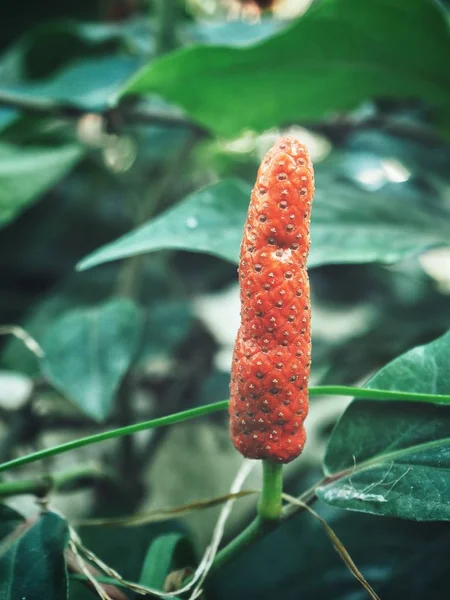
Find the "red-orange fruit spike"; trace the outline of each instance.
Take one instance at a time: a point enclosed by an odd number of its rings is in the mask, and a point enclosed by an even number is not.
[[[308,412],[308,384],[311,356],[310,291],[306,263],[310,245],[310,215],[314,189],[314,176],[312,164],[306,147],[293,137],[282,137],[268,152],[259,169],[256,183],[252,193],[241,248],[239,271],[241,306],[241,323],[234,349],[230,388],[230,425],[232,441],[237,449],[247,458],[266,459],[283,463],[289,463],[302,452],[306,437],[303,424]]]

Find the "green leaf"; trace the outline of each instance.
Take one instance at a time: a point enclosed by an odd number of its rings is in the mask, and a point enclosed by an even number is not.
[[[317,188],[313,205],[311,228],[311,250],[308,262],[309,267],[335,263],[357,263],[376,262],[391,263],[407,256],[417,254],[433,246],[448,245],[450,237],[447,224],[450,217],[443,210],[432,213],[426,205],[415,206],[399,193],[389,197],[380,193],[364,191],[349,183],[338,182],[328,176],[326,168],[317,169]],[[243,181],[228,179],[195,192],[162,215],[113,242],[95,251],[79,263],[78,269],[83,270],[107,262],[139,254],[165,249],[178,249],[211,254],[232,262],[238,263],[240,246],[250,195],[250,187]]]
[[[101,111],[108,107],[109,98],[114,95],[117,90],[138,68],[143,62],[135,57],[119,56],[106,56],[101,58],[91,59],[85,59],[67,67],[61,72],[42,82],[29,82],[7,86],[3,86],[2,91],[26,100],[28,98],[42,98],[51,99],[66,105],[77,105],[88,111]]]
[[[370,98],[379,97],[419,99],[448,112],[448,96],[450,85],[450,73],[443,66],[450,61],[450,41],[446,20],[436,4],[428,0],[416,0],[406,3],[402,0],[372,0],[368,3],[357,0],[323,0],[316,3],[290,28],[264,42],[245,48],[195,46],[175,52],[144,67],[123,91],[122,95],[156,93],[183,107],[192,118],[222,136],[233,136],[247,129],[260,131],[273,126],[298,120],[317,120],[339,111],[345,111]]]
[[[430,343],[415,347],[394,360],[384,367],[363,386],[370,389],[377,389],[436,394],[450,394],[450,330],[447,333]]]
[[[450,411],[448,407],[426,404],[383,403],[357,400],[353,402],[344,414],[335,429],[328,446],[325,461],[325,470],[331,481],[319,489],[318,494],[325,502],[346,509],[418,520],[450,520],[450,505],[447,498],[450,493]],[[450,360],[450,331],[429,345],[414,348],[385,367],[367,383],[367,387],[391,389],[432,394],[450,392],[450,381],[448,365]]]
[[[379,262],[389,264],[395,263],[403,258],[419,254],[430,248],[450,245],[449,212],[442,209],[433,213],[425,200],[419,204],[415,204],[412,196],[395,190],[372,192],[360,189],[349,183],[336,181],[334,177],[330,181],[326,181],[326,172],[318,168],[317,177],[323,180],[318,184],[313,204],[311,228],[311,251],[308,266],[318,266],[326,264],[361,263]]]
[[[76,105],[88,111],[101,111],[111,108],[111,100],[125,84],[149,58],[154,46],[154,39],[149,27],[149,23],[141,19],[122,23],[85,24],[69,21],[57,21],[38,25],[30,30],[0,57],[0,94],[13,95],[25,100],[42,99],[52,99],[67,105]],[[0,129],[4,119],[0,113]],[[14,112],[5,124],[14,119]]]
[[[203,252],[236,262],[239,256],[239,250],[250,194],[250,186],[238,180],[227,180],[200,190],[192,194],[179,204],[155,219],[93,253],[79,263],[78,268],[82,270],[114,260],[161,249],[178,249]]]
[[[14,218],[27,206],[55,184],[70,171],[81,158],[83,151],[81,147],[73,144],[56,147],[18,147],[1,142],[0,147],[0,225],[5,225]]]
[[[99,421],[104,420],[110,412],[115,395],[120,384],[135,356],[140,339],[141,325],[141,314],[135,304],[127,300],[119,299],[94,308],[74,310],[63,316],[51,326],[44,337],[42,344],[45,354],[41,362],[42,371],[49,381],[89,416]]]
[[[83,23],[69,19],[42,23],[30,29],[0,57],[0,72],[2,84],[8,86],[26,81],[49,80],[54,74],[63,73],[65,68],[75,63],[82,63],[85,59],[109,56],[122,56],[139,54],[148,56],[153,46],[153,39],[148,23],[141,19],[119,23]]]
[[[7,545],[0,546],[0,599],[5,600],[61,600],[67,597],[67,577],[64,558],[64,551],[69,535],[67,522],[58,515],[52,512],[46,512],[33,524],[24,529],[20,536]]]
[[[4,504],[0,504],[0,540],[1,540],[8,535],[24,520],[23,516],[8,506]]]
[[[195,555],[191,544],[184,534],[180,532],[172,532],[161,536],[157,538],[152,542],[148,551],[143,565],[139,583],[146,586],[161,590],[164,590],[164,584],[168,575],[171,571],[176,569],[195,565]]]

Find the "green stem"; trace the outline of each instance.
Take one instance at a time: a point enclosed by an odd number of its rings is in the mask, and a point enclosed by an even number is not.
[[[450,395],[419,393],[390,390],[363,388],[349,386],[335,385],[326,385],[322,386],[313,386],[309,388],[309,396],[333,395],[350,396],[361,399],[382,400],[394,400],[412,402],[429,402],[445,404],[450,404]]]
[[[252,543],[266,531],[266,524],[258,515],[247,527],[216,555],[211,571],[212,573],[219,569],[224,564],[229,562],[243,550]]]
[[[290,505],[284,508],[280,514],[278,519],[264,519],[258,515],[250,525],[245,529],[216,555],[211,571],[213,573],[227,563],[233,560],[244,550],[260,538],[269,533],[283,522],[291,518],[298,513],[306,509],[303,505],[310,505],[317,499],[316,490],[325,480],[321,480],[312,487],[304,492],[298,499],[304,504],[294,505]]]
[[[245,529],[217,554],[213,564],[213,572],[224,564],[230,561],[245,548],[276,525],[280,518],[282,513],[282,465],[268,460],[262,460],[263,476],[263,480],[261,493],[257,508],[258,514],[256,518],[251,522],[249,526]]]
[[[261,494],[257,508],[259,516],[264,520],[275,520],[280,517],[282,508],[282,465],[269,460],[262,460],[263,474],[263,481]]]
[[[52,478],[43,476],[38,478],[26,480],[6,482],[0,484],[0,498],[6,498],[12,496],[30,494],[41,497],[46,495],[53,487],[51,479]]]
[[[185,421],[208,414],[227,409],[228,405],[228,400],[207,405],[155,419],[116,429],[89,436],[75,440],[53,447],[38,451],[34,453],[8,461],[0,465],[0,471],[5,471],[12,468],[41,460],[45,458],[70,451],[85,446],[151,429],[159,427],[166,426]]]
[[[133,434],[141,431],[169,425],[189,420],[201,416],[228,409],[228,400],[222,401],[155,419],[82,438],[57,446],[43,450],[0,464],[0,472],[19,466],[40,460],[47,457],[67,452],[81,447],[111,439]],[[438,404],[450,404],[450,395],[444,395],[361,388],[346,386],[330,386],[314,386],[309,389],[309,396],[316,396],[337,395],[376,400],[393,400],[409,402],[430,402]]]

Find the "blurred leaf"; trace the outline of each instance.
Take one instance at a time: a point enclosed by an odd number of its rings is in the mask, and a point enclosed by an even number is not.
[[[60,293],[61,283],[72,274],[77,283],[73,287],[82,285],[84,289],[97,288],[96,282],[103,283],[107,274],[98,274],[88,282],[85,277],[81,280],[73,271],[74,264],[89,252],[125,233],[133,224],[128,203],[123,201],[127,190],[125,182],[107,172],[97,160],[84,160],[53,188],[38,201],[31,205],[1,232],[0,241],[0,272],[9,297],[4,294],[0,295],[0,309],[3,315],[3,322],[24,322],[25,312],[28,326],[29,316],[35,312],[35,305],[49,294],[54,295],[56,285]],[[32,334],[39,337],[42,330],[39,322]],[[23,363],[19,361],[13,368],[21,370]],[[110,272],[111,288],[114,284],[114,274]],[[91,298],[90,303],[96,302],[97,298]],[[82,294],[76,294],[78,302]],[[26,239],[26,244],[18,242]]]
[[[180,149],[190,138],[192,134],[191,130],[188,125],[176,127],[172,126],[165,127],[159,125],[143,124],[133,130],[133,134],[139,147],[139,153],[136,159],[137,163],[142,169],[146,170],[155,165],[166,165],[168,160],[172,159]],[[150,111],[155,111],[168,112],[169,110],[167,103],[156,101],[145,103],[141,103],[141,107],[147,105]]]
[[[421,204],[415,206],[410,197],[399,193],[388,195],[387,191],[370,191],[358,189],[355,185],[342,182],[334,188],[324,181],[318,184],[313,205],[311,228],[311,250],[308,266],[317,266],[329,264],[382,262],[389,264],[397,262],[403,258],[419,254],[430,248],[449,245],[449,230],[446,219],[450,218],[450,211],[446,217],[443,210],[439,216],[433,214],[423,198]],[[316,175],[320,177],[321,170]]]
[[[312,242],[308,265],[312,267],[333,263],[394,262],[406,256],[419,253],[430,247],[448,245],[449,237],[443,211],[434,215],[425,205],[414,206],[400,194],[387,198],[379,193],[364,191],[349,182],[331,188],[330,175],[318,170],[317,188],[313,207],[311,229]],[[229,179],[194,192],[179,204],[157,218],[96,251],[80,262],[78,267],[81,271],[106,262],[130,256],[163,249],[180,249],[211,254],[233,262],[238,262],[241,241],[250,195],[250,186],[238,180]]]
[[[200,388],[197,395],[197,402],[199,405],[206,404],[213,402],[217,402],[229,395],[230,373],[214,368],[207,377],[203,378]]]
[[[110,100],[124,84],[148,58],[153,45],[153,38],[146,23],[134,21],[124,24],[85,24],[67,21],[63,21],[38,26],[25,35],[0,58],[0,78],[2,82],[0,92],[5,92],[25,98],[41,98],[50,99],[71,105],[77,105],[88,111],[104,110],[110,107]]]
[[[1,131],[9,126],[10,124],[14,122],[17,117],[17,111],[13,109],[10,109],[0,108],[0,131]]]
[[[325,468],[328,475],[339,478],[318,489],[319,497],[329,504],[343,508],[376,514],[394,516],[417,520],[450,520],[450,508],[447,499],[450,489],[450,411],[448,407],[423,404],[409,405],[358,400],[353,402],[344,414],[335,429],[328,446],[325,461]],[[428,345],[417,347],[390,363],[369,381],[366,386],[415,392],[436,393],[450,393],[450,380],[448,366],[450,358],[450,331],[442,337]]]
[[[0,540],[11,533],[24,520],[23,516],[7,505],[3,504],[0,504]]]
[[[42,371],[49,381],[88,415],[98,421],[104,420],[110,413],[115,395],[122,380],[136,355],[141,332],[141,315],[135,304],[128,300],[116,299],[95,308],[74,310],[66,314],[51,325],[43,339],[42,344],[45,354],[41,364]]]
[[[272,126],[298,120],[316,120],[340,111],[349,110],[366,99],[380,96],[392,98],[420,99],[442,110],[448,110],[449,72],[442,67],[450,60],[450,41],[446,20],[436,5],[428,0],[418,0],[406,3],[402,0],[373,0],[369,3],[356,0],[323,0],[315,5],[289,29],[259,44],[246,48],[234,48],[199,46],[181,50],[148,65],[124,88],[122,95],[156,93],[183,107],[192,118],[220,135],[232,137],[246,129],[261,131]]]
[[[57,237],[42,241],[42,226],[39,227],[39,240],[47,245],[46,251],[31,246],[22,258],[18,251],[10,268],[20,277],[19,281],[44,279],[48,277],[46,269],[52,274],[69,270],[69,275],[41,299],[37,299],[32,295],[25,298],[26,315],[20,321],[24,328],[41,343],[50,325],[63,314],[81,308],[87,308],[105,302],[114,294],[119,276],[118,263],[100,271],[87,271],[83,274],[72,272],[73,259],[64,255],[66,251],[70,253],[80,252],[78,244],[84,245],[93,244],[84,228],[89,228],[93,235],[112,236],[110,219],[120,220],[120,215],[113,210],[106,221],[99,220],[95,213],[74,214],[70,211],[59,215],[58,219],[49,223],[54,227],[58,227]],[[143,327],[142,344],[138,359],[145,360],[159,350],[155,346],[156,339],[162,345],[163,354],[170,352],[186,334],[192,320],[191,311],[186,304],[177,308],[177,303],[166,300],[170,294],[169,273],[159,261],[155,261],[141,274],[141,285],[142,297],[147,308],[146,321]],[[36,359],[20,341],[9,338],[1,355],[0,366],[9,370],[19,370],[33,377],[39,376],[40,370]],[[42,265],[44,272],[35,273],[30,259],[36,260],[36,266]],[[169,321],[163,330],[160,326],[162,316]],[[10,230],[16,226],[17,222],[6,231],[11,239],[15,239]],[[58,256],[52,254],[53,247],[58,247]],[[43,215],[56,216],[51,210]],[[1,259],[2,255],[0,245],[0,271],[2,268]],[[95,198],[95,189],[90,192]],[[3,319],[8,322],[18,319]],[[47,224],[50,233],[52,228]],[[81,193],[77,186],[76,192]],[[154,313],[159,320],[155,320]]]
[[[190,566],[195,566],[195,555],[192,546],[187,537],[180,532],[171,532],[163,535],[154,539],[149,548],[143,565],[139,582],[141,585],[158,589],[163,591],[166,579],[172,570],[183,568]]]
[[[187,336],[193,324],[193,314],[191,306],[185,301],[175,301],[166,299],[162,301],[152,303],[146,315],[142,345],[140,349],[138,360],[143,365],[148,361],[156,357],[163,358],[170,358],[177,347]],[[160,324],[164,324],[163,328]]]
[[[375,177],[371,185],[382,187],[394,180],[393,190],[397,187],[402,188],[402,182],[407,186],[412,182],[417,184],[419,178],[423,181],[433,182],[438,175],[448,180],[450,168],[450,155],[448,151],[448,143],[442,142],[437,138],[432,141],[420,138],[418,133],[414,136],[415,127],[423,126],[421,121],[413,118],[407,119],[400,114],[397,119],[392,118],[392,126],[404,127],[404,136],[390,134],[381,128],[356,128],[347,141],[346,146],[341,153],[340,159],[340,170],[343,175],[357,180],[361,184],[365,170],[369,169]],[[395,180],[395,175],[400,175],[400,180]],[[371,160],[370,164],[366,163]]]
[[[119,56],[105,56],[94,59],[85,59],[70,65],[50,78],[38,83],[29,82],[13,85],[4,85],[2,89],[9,94],[15,94],[19,98],[43,98],[55,100],[64,104],[81,106],[85,111],[101,111],[108,107],[109,98],[116,92],[126,79],[132,75],[143,62],[135,57]]]
[[[447,575],[445,556],[447,556],[450,549],[450,531],[444,530],[440,536],[426,540],[426,543],[418,544],[411,556],[400,565],[395,565],[393,577],[389,578],[379,590],[380,596],[383,600],[397,600],[401,598],[408,598],[408,600],[421,600],[427,596],[436,600],[447,600],[450,593],[449,581]]]
[[[140,20],[120,24],[112,23],[83,23],[66,20],[40,24],[28,31],[0,57],[0,72],[3,84],[8,85],[25,81],[43,79],[53,76],[74,62],[110,55],[148,54],[153,46],[147,23]]]
[[[33,3],[28,6],[25,12],[22,5],[10,4],[8,7],[8,21],[0,23],[0,44],[2,47],[14,40],[24,32],[34,27],[39,23],[62,18],[66,19],[70,18],[81,19],[98,19],[98,6],[92,4],[91,0],[67,0],[63,5],[57,0],[50,0],[44,4],[36,5]]]
[[[6,224],[14,218],[18,213],[61,179],[81,158],[83,151],[81,147],[73,144],[56,147],[16,147],[2,142],[0,146],[0,225]]]
[[[67,597],[67,577],[64,558],[64,550],[68,541],[69,533],[66,521],[54,512],[45,512],[34,524],[23,530],[22,534],[11,543],[0,548],[0,597],[4,600],[62,600]]]
[[[266,39],[286,28],[286,22],[279,19],[267,17],[264,17],[256,22],[251,22],[235,19],[215,22],[198,20],[191,23],[189,21],[185,27],[185,34],[188,42],[194,42],[214,45],[233,46],[248,46]]]

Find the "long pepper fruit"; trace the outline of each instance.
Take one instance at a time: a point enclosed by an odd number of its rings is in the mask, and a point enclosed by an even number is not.
[[[311,362],[310,289],[306,265],[310,244],[310,218],[314,187],[313,167],[306,147],[293,137],[282,137],[267,154],[261,164],[252,193],[241,246],[239,270],[241,305],[241,323],[234,348],[230,388],[230,425],[232,441],[241,454],[251,459],[267,459],[281,463],[289,463],[303,451],[306,437],[304,422],[308,412],[308,382]]]

